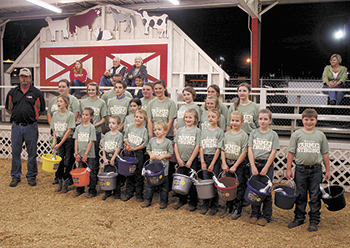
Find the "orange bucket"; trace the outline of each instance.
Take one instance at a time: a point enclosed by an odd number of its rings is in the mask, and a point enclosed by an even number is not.
[[[69,173],[72,175],[73,181],[75,186],[80,187],[86,186],[89,185],[90,173],[90,169],[88,168],[78,168],[73,170]]]

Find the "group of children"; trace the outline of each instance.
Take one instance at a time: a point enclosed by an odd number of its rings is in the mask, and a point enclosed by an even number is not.
[[[106,102],[98,98],[100,92],[97,83],[90,83],[87,87],[89,98],[81,101],[81,123],[76,127],[73,113],[69,111],[70,101],[69,97],[62,95],[56,98],[58,111],[53,114],[51,125],[53,132],[53,149],[57,149],[59,154],[63,158],[58,170],[59,187],[57,191],[67,193],[72,150],[79,167],[87,167],[91,169],[88,198],[96,196],[97,175],[100,170],[99,164],[99,147],[101,136],[100,127],[108,120],[109,130],[103,137],[101,144],[104,172],[116,171],[118,165],[116,157],[122,153],[138,159],[135,172],[132,176],[125,177],[121,175],[117,175],[117,187],[113,191],[105,191],[104,200],[111,196],[126,201],[135,195],[137,201],[141,202],[141,207],[147,207],[151,205],[154,192],[159,190],[160,198],[160,209],[166,208],[168,203],[168,193],[172,184],[172,175],[175,171],[174,164],[177,163],[177,173],[188,175],[194,170],[202,180],[221,175],[237,177],[239,183],[236,200],[226,202],[226,209],[220,217],[235,220],[241,217],[247,180],[253,176],[262,182],[273,179],[274,168],[273,164],[279,145],[279,135],[268,127],[272,122],[272,113],[266,109],[261,110],[257,104],[249,100],[250,85],[244,83],[238,86],[238,100],[228,109],[218,98],[221,90],[215,85],[209,86],[207,99],[201,109],[194,101],[197,92],[191,87],[185,87],[182,92],[185,103],[177,112],[176,105],[168,96],[165,83],[160,80],[150,86],[155,95],[153,99],[128,98],[125,94],[126,84],[121,81],[116,82],[114,91],[117,94]],[[286,178],[293,178],[291,167],[294,159],[296,164],[295,177],[296,187],[300,194],[296,202],[295,219],[287,227],[292,228],[304,223],[308,192],[310,196],[310,222],[309,231],[316,231],[320,220],[320,203],[318,187],[322,180],[322,160],[326,166],[325,180],[329,180],[329,149],[327,141],[323,133],[315,129],[317,114],[315,110],[308,109],[303,112],[302,117],[304,128],[295,132],[292,136],[288,149],[288,157]],[[155,186],[148,184],[144,188],[144,178],[141,170],[147,162],[161,161],[165,167],[164,175],[165,179],[161,185]],[[270,193],[259,206],[252,206],[250,223],[265,226],[272,219],[272,197]],[[187,195],[178,195],[180,201],[172,207],[177,210],[188,203],[188,211],[196,211],[198,203],[197,193],[193,185]],[[217,194],[211,199],[204,200],[199,213],[214,215],[218,212],[219,198]],[[77,187],[76,197],[84,193],[84,188]],[[121,195],[121,187],[125,182],[126,188],[125,193]],[[174,129],[174,122],[177,117],[177,122]],[[169,162],[172,157],[176,162]]]

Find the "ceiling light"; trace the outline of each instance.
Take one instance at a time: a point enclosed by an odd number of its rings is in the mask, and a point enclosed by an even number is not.
[[[177,5],[179,5],[180,4],[178,0],[169,0],[172,4]]]
[[[56,13],[62,13],[62,9],[59,8],[45,2],[40,0],[27,0],[27,1],[42,7],[50,10]]]

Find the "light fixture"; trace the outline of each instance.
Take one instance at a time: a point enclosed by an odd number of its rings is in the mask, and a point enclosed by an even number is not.
[[[180,4],[178,0],[169,0],[172,4],[177,5],[179,5]]]
[[[57,7],[40,0],[27,0],[27,1],[42,7],[50,10],[56,13],[62,13],[62,9],[61,9]]]
[[[334,36],[336,40],[337,39],[341,39],[344,38],[345,34],[342,30],[340,30],[336,32]]]

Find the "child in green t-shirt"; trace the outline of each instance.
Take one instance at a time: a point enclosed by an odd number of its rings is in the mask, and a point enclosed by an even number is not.
[[[156,189],[159,188],[160,194],[160,209],[163,209],[167,207],[168,200],[169,176],[168,178],[169,168],[169,160],[172,156],[174,152],[173,151],[173,146],[172,141],[166,138],[167,130],[169,130],[167,123],[163,121],[159,121],[154,124],[154,130],[156,137],[153,137],[149,142],[147,146],[147,150],[146,150],[150,157],[151,163],[154,161],[162,162],[165,166],[164,173],[164,182],[158,186],[154,186],[147,182],[146,189],[145,201],[141,205],[141,207],[146,207],[150,206],[152,201],[153,195]]]
[[[123,132],[124,126],[125,118],[130,112],[130,104],[131,98],[127,97],[125,93],[126,91],[127,86],[125,82],[123,81],[117,81],[114,87],[116,93],[116,97],[110,100],[107,105],[107,112],[108,116],[115,115],[119,116],[121,120],[121,124],[119,128],[119,131]]]
[[[123,147],[123,135],[117,130],[120,125],[120,118],[117,116],[111,116],[109,119],[109,125],[110,131],[106,133],[102,141],[101,145],[102,149],[103,159],[104,172],[116,172],[117,161],[116,158],[120,151]],[[116,189],[112,191],[106,190],[104,196],[101,200],[105,200],[112,195],[116,199],[120,199],[120,182],[117,176],[117,185]]]
[[[177,113],[177,124],[175,125],[175,129],[176,131],[182,127],[185,127],[186,125],[184,121],[184,115],[186,110],[192,108],[193,108],[197,111],[198,115],[197,126],[200,121],[199,117],[201,116],[201,112],[199,107],[195,102],[194,104],[194,100],[196,96],[196,92],[193,87],[189,86],[188,86],[184,88],[182,92],[183,98],[186,104],[180,107],[180,108]]]
[[[242,126],[242,130],[246,132],[249,136],[252,131],[257,128],[258,124],[258,114],[260,110],[260,108],[256,103],[251,101],[249,98],[249,96],[251,92],[251,87],[252,86],[247,83],[242,83],[237,87],[238,95],[239,99],[229,108],[229,113],[232,113],[234,111],[239,111],[243,113],[244,119],[244,123]],[[227,122],[227,130],[231,129],[229,128],[229,122]]]
[[[226,209],[223,215],[221,215],[221,219],[227,216],[233,211],[233,207],[235,206],[235,211],[228,217],[233,220],[237,219],[241,216],[242,210],[242,206],[244,199],[244,192],[245,194],[247,180],[249,179],[250,173],[249,169],[246,164],[245,160],[247,152],[248,136],[241,128],[244,122],[244,118],[242,113],[238,111],[233,111],[230,116],[230,122],[231,130],[227,131],[225,134],[223,142],[223,148],[221,152],[222,168],[225,173],[228,173],[228,176],[232,176],[236,175],[236,179],[238,179],[239,183],[237,190],[237,195],[236,199],[226,202]]]
[[[208,116],[208,111],[212,109],[217,109],[219,110],[220,105],[219,100],[216,96],[210,95],[205,100],[204,110],[201,116],[200,121],[200,129],[202,130],[207,129],[212,125],[209,123]],[[225,131],[226,124],[226,120],[224,115],[222,114],[220,114],[220,119],[218,123],[218,127]]]
[[[201,168],[203,172],[203,179],[211,179],[213,175],[218,176],[219,172],[220,174],[221,164],[220,155],[222,146],[222,142],[224,137],[224,132],[218,125],[220,120],[220,116],[222,115],[218,109],[210,109],[208,112],[208,120],[210,127],[206,129],[202,130],[201,134],[200,153],[201,164]],[[218,212],[219,198],[216,192],[215,195],[212,199],[207,199],[203,200],[203,205],[200,213],[205,215],[210,208],[209,214],[214,215]]]
[[[143,125],[147,119],[147,115],[145,110],[138,110],[135,112],[134,123],[128,126],[125,132],[124,137],[125,152],[127,156],[136,158],[138,161],[134,174],[126,178],[126,191],[125,196],[121,198],[123,201],[127,201],[132,198],[135,192],[137,201],[141,202],[143,201],[144,179],[142,175],[142,169],[144,162],[145,152],[148,142],[148,131]]]
[[[59,186],[56,192],[67,193],[70,177],[70,172],[72,168],[73,162],[72,164],[74,149],[74,141],[71,134],[75,127],[75,119],[74,114],[70,111],[68,111],[69,101],[70,101],[69,97],[64,95],[57,96],[57,104],[59,111],[54,113],[52,118],[50,127],[53,132],[53,140],[52,147],[54,150],[58,150],[58,154],[62,159],[57,170],[57,175]]]
[[[192,170],[197,171],[200,169],[198,160],[198,156],[200,144],[200,140],[201,130],[197,127],[198,123],[198,111],[194,108],[190,108],[185,111],[184,115],[183,120],[186,126],[180,127],[176,134],[174,150],[179,167],[177,169],[177,173],[189,176],[192,172]],[[179,202],[172,207],[176,210],[188,203],[188,196],[189,200],[188,210],[192,212],[196,210],[198,202],[197,192],[194,185],[191,185],[188,195],[179,195]]]
[[[317,231],[320,220],[320,215],[321,201],[319,197],[320,192],[319,185],[321,184],[323,175],[322,172],[322,163],[323,161],[326,169],[325,180],[330,180],[330,171],[329,146],[325,134],[315,128],[317,121],[317,112],[313,109],[307,109],[303,111],[302,116],[303,128],[293,133],[290,140],[288,148],[287,166],[286,177],[289,179],[293,177],[292,168],[292,163],[294,159],[296,165],[294,178],[299,195],[297,199],[294,214],[294,219],[288,226],[288,228],[293,228],[298,226],[304,224],[305,217],[306,213],[305,209],[307,204],[308,196],[309,194],[309,220],[310,224],[307,230],[311,232]]]
[[[279,141],[278,136],[276,132],[269,128],[269,126],[272,122],[272,115],[271,111],[267,109],[264,109],[259,112],[258,116],[259,128],[254,130],[250,134],[248,144],[248,156],[251,168],[251,172],[252,176],[256,176],[258,181],[265,183],[269,180],[273,180],[274,167],[273,163],[279,148]],[[271,193],[257,206],[252,204],[252,210],[250,220],[250,224],[257,224],[261,226],[265,226],[271,220],[272,214],[272,198]],[[261,207],[263,204],[262,213],[261,212]]]
[[[94,115],[94,110],[89,107],[85,107],[82,111],[82,122],[76,129],[73,136],[75,140],[75,157],[79,167],[80,168],[88,167],[91,170],[90,177],[89,191],[88,198],[94,198],[97,194],[96,186],[97,182],[97,173],[99,167],[95,159],[94,143],[96,140],[96,134],[95,127],[90,123]],[[84,187],[77,187],[75,197],[77,197],[84,193]]]
[[[140,99],[138,98],[133,98],[130,102],[130,107],[131,113],[127,116],[126,116],[124,124],[124,132],[126,131],[127,127],[134,124],[135,122],[135,115],[136,111],[141,109],[142,107],[142,103]],[[144,127],[146,127],[146,120],[143,124]]]

